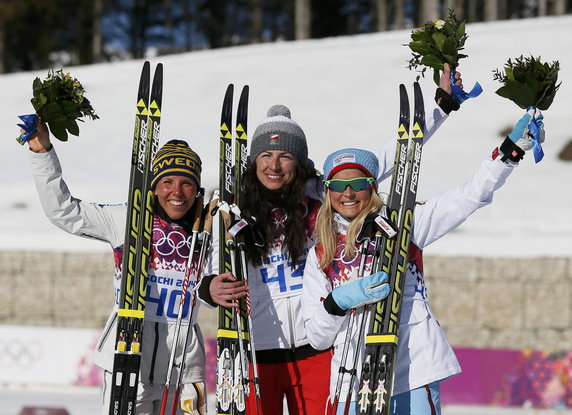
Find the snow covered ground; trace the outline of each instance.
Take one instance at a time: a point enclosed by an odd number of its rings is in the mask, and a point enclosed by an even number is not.
[[[319,168],[329,152],[347,146],[374,148],[396,135],[398,83],[412,84],[416,74],[407,70],[409,30],[356,36],[247,46],[160,57],[150,61],[164,63],[165,77],[161,143],[171,138],[186,138],[203,159],[204,184],[211,190],[216,186],[218,171],[218,126],[222,99],[227,84],[233,81],[238,89],[248,83],[251,88],[249,121],[251,133],[273,103],[282,103],[290,107],[293,117],[306,131],[311,156]],[[506,60],[522,54],[540,56],[547,61],[560,60],[562,85],[553,105],[545,114],[546,134],[545,159],[536,166],[530,154],[497,195],[492,205],[478,212],[457,230],[431,246],[426,252],[437,255],[506,256],[570,256],[572,252],[572,162],[559,161],[557,155],[572,138],[570,126],[572,93],[572,16],[468,24],[467,59],[462,60],[460,69],[467,91],[478,80],[485,90],[479,98],[467,101],[446,123],[424,151],[419,199],[424,199],[460,184],[499,143],[501,131],[513,125],[523,113],[515,104],[493,93],[500,85],[492,80],[492,70],[502,67]],[[136,88],[142,61],[64,68],[80,79],[101,119],[80,124],[81,136],[55,145],[62,161],[66,180],[75,196],[86,200],[111,203],[123,202],[126,196]],[[103,244],[70,236],[53,227],[43,215],[31,178],[27,150],[16,143],[18,115],[33,112],[30,102],[32,81],[36,76],[45,77],[47,71],[0,75],[3,109],[0,113],[0,148],[3,164],[0,174],[0,250],[74,250],[95,251],[109,249]],[[427,99],[432,99],[434,86],[429,78],[421,81]]]

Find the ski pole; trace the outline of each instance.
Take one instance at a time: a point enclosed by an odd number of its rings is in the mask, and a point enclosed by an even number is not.
[[[356,317],[356,309],[352,308],[350,312],[343,349],[339,367],[333,403],[334,414],[337,413],[343,382],[346,373],[351,373],[351,370],[346,369],[347,358],[349,351],[349,343],[350,345],[354,325]],[[363,277],[366,261],[368,249],[370,242],[370,238],[363,238],[360,250],[360,261],[357,278]],[[350,396],[352,392],[348,391],[348,396]],[[353,369],[355,371],[355,364]]]
[[[357,343],[354,350],[353,363],[353,368],[349,371],[350,375],[350,378],[344,411],[344,415],[348,415],[353,389],[353,385],[357,376],[357,363],[359,355],[361,352],[362,342],[364,338],[364,333],[367,317],[368,305],[364,305],[361,315],[361,320],[357,338]],[[371,265],[371,270],[375,270],[379,259],[382,237],[381,232],[377,231],[374,239],[373,258]],[[369,238],[368,243],[369,245]]]
[[[211,237],[213,217],[212,213],[218,202],[218,192],[215,192],[212,197],[205,214],[202,235],[202,243],[198,263],[196,277],[196,283],[195,288],[199,283],[203,274],[206,259],[206,255],[210,243]],[[190,335],[192,334],[192,323],[194,310],[194,306],[196,302],[197,294],[194,292],[191,303],[191,310],[188,317],[187,334],[184,339],[182,351],[182,360],[175,384],[176,387],[172,405],[171,415],[175,415],[182,385],[182,375],[186,366],[185,355]]]
[[[260,379],[259,379],[253,330],[250,299],[248,290],[245,297],[246,328],[248,333],[248,342],[253,376],[251,380],[248,372],[246,372],[246,377],[243,377],[243,381],[248,389],[248,393],[250,393],[248,382],[252,382],[255,395],[255,409],[256,413],[262,413],[260,390]],[[235,218],[236,222],[228,232],[233,238],[238,239],[241,232],[248,228],[252,228],[254,237],[254,243],[260,246],[261,241],[256,235],[256,231],[253,226],[255,223],[255,218],[250,218],[250,221],[242,217],[241,212],[236,204],[233,204],[229,207]],[[239,252],[241,269],[241,278],[247,288],[248,286],[248,264],[244,242],[241,239],[236,246]],[[245,369],[245,365],[243,365],[243,372]]]
[[[262,413],[260,389],[260,381],[258,371],[254,338],[251,311],[250,296],[248,290],[245,297],[246,308],[247,324],[249,339],[249,346],[251,358],[251,363],[253,372],[253,376],[252,380],[254,387],[256,407],[256,413]],[[248,268],[244,242],[239,242],[238,247],[240,254],[240,260],[241,262],[243,281],[248,288]]]
[[[178,342],[184,307],[188,290],[188,286],[193,268],[192,264],[196,242],[198,237],[198,231],[201,223],[203,207],[203,196],[201,196],[195,200],[196,205],[195,216],[192,231],[191,243],[186,267],[184,280],[182,285],[181,298],[179,305],[177,318],[168,367],[164,391],[161,403],[160,415],[164,415],[167,402],[172,371],[174,365],[177,346]],[[189,311],[189,315],[192,311],[192,303]]]
[[[234,359],[234,365],[233,388],[235,395],[235,403],[241,403],[249,394],[249,390],[247,381],[248,377],[248,373],[246,361],[246,354],[244,346],[243,329],[241,310],[241,305],[239,300],[232,300],[238,306],[234,308],[233,321],[237,337],[238,351]],[[230,206],[227,204],[219,205],[219,210],[224,222],[226,239],[226,246],[229,252],[230,266],[231,273],[239,280],[241,280],[236,259],[236,245],[233,237],[229,232],[232,226],[232,220],[230,214]],[[238,365],[238,371],[236,368]]]

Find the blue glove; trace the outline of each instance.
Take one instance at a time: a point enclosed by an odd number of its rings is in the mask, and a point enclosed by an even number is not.
[[[516,124],[514,128],[500,148],[504,156],[501,160],[513,163],[518,163],[523,157],[525,152],[533,149],[534,158],[537,163],[541,160],[544,154],[541,147],[541,143],[544,142],[545,135],[544,131],[543,116],[540,111],[533,107],[529,107],[527,112]]]
[[[380,272],[364,277],[355,279],[340,286],[334,289],[331,293],[333,300],[340,309],[345,310],[376,302],[388,296],[390,292],[390,287],[388,283],[388,275],[384,272]]]

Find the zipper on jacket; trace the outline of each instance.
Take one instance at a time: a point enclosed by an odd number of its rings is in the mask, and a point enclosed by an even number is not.
[[[160,323],[156,322],[154,323],[155,327],[155,335],[151,365],[149,375],[149,382],[151,386],[153,385],[154,377],[154,369],[156,361],[158,345],[159,341],[159,324]]]

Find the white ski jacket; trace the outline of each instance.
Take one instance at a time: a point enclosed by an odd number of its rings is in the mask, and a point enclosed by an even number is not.
[[[115,306],[103,331],[94,354],[94,363],[108,371],[112,371],[116,333],[116,324],[121,272],[122,247],[124,240],[127,209],[126,204],[110,205],[91,203],[74,198],[62,177],[62,170],[55,150],[53,147],[48,153],[31,153],[32,170],[36,186],[43,209],[51,222],[61,229],[71,234],[107,242],[113,250],[116,267],[114,280]],[[175,224],[170,224],[154,215],[152,254],[150,262],[147,291],[140,381],[149,383],[158,382],[162,384],[166,379],[166,374],[180,299],[181,287],[189,254],[190,236],[183,228]],[[203,337],[196,322],[200,302],[197,300],[193,314],[192,325],[193,331],[187,348],[186,359],[186,369],[182,379],[183,383],[201,382],[205,380],[205,359]],[[183,325],[190,311],[190,295],[187,295],[187,303],[183,311]],[[211,273],[211,264],[209,259],[205,273]],[[180,344],[186,331],[184,327],[181,331]],[[191,281],[189,288],[189,294],[195,282]]]
[[[429,306],[423,271],[422,250],[427,246],[460,225],[476,210],[491,203],[494,192],[504,184],[513,167],[497,159],[487,158],[468,181],[454,189],[416,205],[414,212],[412,239],[406,276],[400,325],[393,394],[399,394],[451,376],[461,372],[461,368],[445,335]],[[302,313],[308,338],[313,347],[322,349],[334,346],[334,353],[331,368],[330,395],[334,396],[343,346],[349,317],[329,314],[321,303],[338,283],[320,269],[316,247],[309,252],[304,275],[304,286],[301,298]],[[363,308],[356,309],[356,322],[353,327],[346,368],[351,369]],[[359,266],[359,260],[344,260],[342,253],[342,258],[337,258],[332,267],[340,274],[349,275]],[[358,357],[357,374],[352,397],[356,401],[363,357],[363,348]],[[344,235],[348,224],[341,216],[335,215],[339,227],[338,232]],[[342,400],[347,394],[350,375],[345,375],[341,395]],[[365,327],[366,333],[369,328],[369,321]],[[371,271],[366,268],[366,275]]]

